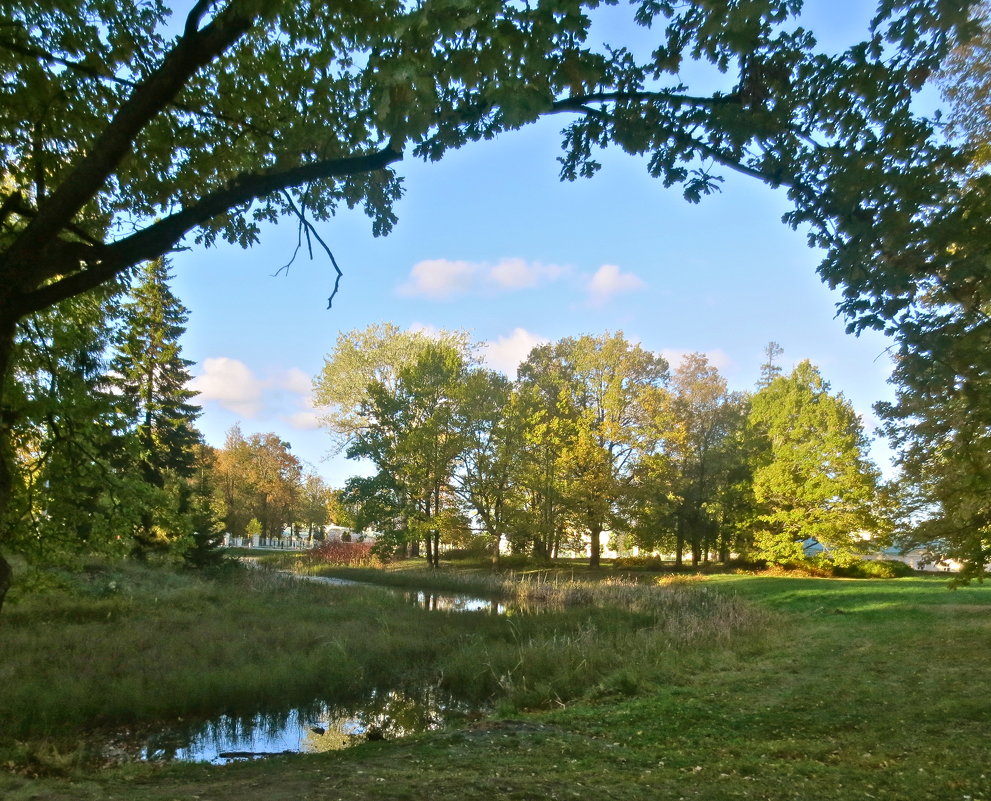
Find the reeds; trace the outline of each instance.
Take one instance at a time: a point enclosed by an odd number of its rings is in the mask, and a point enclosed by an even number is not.
[[[41,740],[80,735],[89,728],[147,724],[183,717],[244,714],[322,699],[350,700],[377,688],[438,686],[453,696],[479,705],[548,706],[599,694],[635,692],[670,675],[681,651],[727,642],[735,633],[760,627],[766,617],[731,596],[683,585],[657,587],[615,579],[594,584],[525,576],[446,576],[462,589],[507,598],[514,612],[507,616],[430,612],[404,604],[402,597],[373,588],[336,587],[289,580],[273,571],[240,569],[214,579],[150,568],[109,566],[78,575],[72,587],[12,603],[5,609],[0,650],[0,752],[19,739]]]

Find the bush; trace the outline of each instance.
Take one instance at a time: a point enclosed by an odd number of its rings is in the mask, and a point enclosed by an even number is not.
[[[475,560],[485,558],[491,558],[492,554],[492,541],[489,537],[483,536],[477,536],[472,538],[468,544],[464,547],[452,548],[440,554],[444,560],[458,561]]]
[[[837,577],[858,578],[894,578],[912,576],[915,572],[908,564],[895,560],[859,560],[847,566],[838,566],[833,569],[833,575]]]
[[[635,570],[658,571],[665,570],[668,566],[659,556],[653,555],[643,555],[617,558],[613,560],[613,567],[622,570]]]
[[[312,564],[322,564],[352,567],[374,567],[381,564],[379,557],[373,553],[373,544],[366,542],[345,542],[333,540],[327,540],[310,549],[306,553],[307,560]]]

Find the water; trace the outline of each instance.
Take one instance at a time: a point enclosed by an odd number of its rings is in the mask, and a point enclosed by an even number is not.
[[[120,731],[104,748],[106,758],[121,760],[205,762],[219,764],[280,754],[325,752],[343,749],[367,740],[394,739],[438,728],[479,714],[475,708],[445,696],[432,687],[419,690],[400,691],[396,690],[374,691],[364,700],[349,704],[319,702],[277,713],[238,716],[224,715],[208,721],[179,723],[145,735]]]
[[[147,734],[121,730],[103,748],[105,758],[115,761],[176,761],[220,764],[278,754],[323,752],[342,749],[370,739],[393,739],[439,728],[480,714],[477,707],[461,702],[432,688],[374,690],[363,700],[347,703],[317,700],[308,705],[273,713],[242,716],[224,715],[206,721],[180,722]],[[466,595],[381,588],[401,596],[406,603],[429,611],[505,615],[509,609],[503,602]],[[299,576],[303,579],[335,585],[380,586],[334,578]]]

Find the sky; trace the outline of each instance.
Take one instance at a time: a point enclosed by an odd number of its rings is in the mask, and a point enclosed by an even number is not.
[[[372,237],[370,221],[359,211],[345,212],[318,228],[345,273],[333,309],[326,309],[334,272],[324,254],[301,255],[287,272],[276,275],[296,246],[296,225],[291,221],[263,228],[260,244],[246,251],[236,246],[193,247],[173,257],[173,290],[190,311],[182,354],[193,361],[194,386],[204,410],[199,425],[208,443],[222,446],[227,429],[237,422],[245,434],[273,431],[289,443],[297,456],[336,487],[365,468],[331,453],[331,441],[311,403],[311,383],[341,333],[387,320],[405,328],[466,330],[481,343],[487,365],[511,375],[533,345],[567,336],[622,331],[627,338],[663,355],[674,365],[687,352],[705,352],[735,390],[753,389],[768,341],[784,348],[781,364],[787,370],[805,358],[816,364],[835,391],[844,392],[871,433],[876,423],[872,404],[891,398],[889,340],[874,332],[851,337],[834,309],[839,296],[822,285],[814,270],[823,255],[807,246],[804,232],[791,230],[779,220],[789,206],[784,195],[744,177],[727,173],[721,192],[694,206],[647,174],[643,160],[615,151],[602,155],[603,169],[592,179],[563,184],[558,177],[561,118],[550,118],[523,130],[450,153],[440,162],[425,164],[409,157],[397,167],[407,191],[395,208],[400,222],[387,238]],[[860,0],[813,7],[822,39],[840,41],[864,29],[872,4]],[[879,442],[872,453],[888,473],[889,451]],[[606,20],[602,30],[615,34],[613,20]]]

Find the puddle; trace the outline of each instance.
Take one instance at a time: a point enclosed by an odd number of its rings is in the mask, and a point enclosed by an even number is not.
[[[372,739],[394,739],[434,729],[481,714],[478,707],[463,703],[430,688],[423,690],[375,690],[363,701],[339,704],[326,699],[278,713],[241,716],[224,715],[205,721],[181,723],[149,733],[119,732],[110,738],[102,750],[104,757],[112,761],[176,761],[220,764],[280,754],[336,751]],[[303,580],[342,586],[373,587],[401,598],[406,603],[429,611],[505,615],[513,608],[500,601],[461,594],[414,591],[330,577],[295,576]]]
[[[324,752],[338,750],[369,740],[394,739],[434,729],[479,715],[477,709],[442,696],[432,689],[417,692],[375,691],[363,702],[348,704],[316,703],[277,714],[246,716],[225,716],[193,724],[180,724],[143,736],[123,732],[113,738],[104,749],[104,756],[115,761],[175,761],[220,764],[281,754]]]

